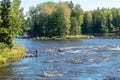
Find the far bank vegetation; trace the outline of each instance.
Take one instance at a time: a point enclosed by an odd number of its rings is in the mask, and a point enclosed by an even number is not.
[[[35,6],[30,7],[30,8],[27,14],[26,24],[24,28],[24,32],[27,32],[30,36],[34,38],[40,37],[46,37],[50,38],[56,36],[60,38],[73,38],[78,37],[77,34],[81,38],[80,36],[83,35],[96,35],[96,34],[100,35],[104,35],[112,33],[119,33],[120,31],[120,8],[114,8],[108,9],[110,8],[104,8],[100,9],[99,7],[95,10],[88,11],[84,11],[81,7],[80,4],[74,4],[72,1],[68,2],[53,2],[49,1],[47,2],[46,2],[39,4]],[[76,37],[73,37],[74,36]]]

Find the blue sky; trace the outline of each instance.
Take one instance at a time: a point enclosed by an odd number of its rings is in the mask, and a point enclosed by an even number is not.
[[[74,4],[80,4],[82,8],[82,9],[87,10],[92,10],[97,8],[98,7],[103,8],[101,7],[109,8],[107,7],[111,8],[116,7],[116,8],[120,8],[120,0],[72,0]],[[21,6],[24,8],[24,12],[28,11],[30,6],[35,6],[37,4],[48,1],[52,1],[57,2],[62,1],[66,2],[64,1],[72,1],[70,0],[21,0]]]

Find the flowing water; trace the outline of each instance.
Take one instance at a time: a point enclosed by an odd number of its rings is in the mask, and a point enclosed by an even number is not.
[[[2,68],[0,68],[0,80],[108,80],[107,77],[110,80],[120,80],[120,39],[90,39],[70,40],[63,40],[58,41],[53,40],[43,41],[24,39],[19,39],[18,38],[17,43],[23,44],[27,49],[28,50],[33,50],[31,51],[38,50],[38,57],[25,58],[6,67]]]

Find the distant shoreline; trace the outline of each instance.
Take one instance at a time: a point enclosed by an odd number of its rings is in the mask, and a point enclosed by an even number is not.
[[[73,36],[59,37],[57,36],[49,37],[32,37],[28,36],[30,37],[26,36],[21,36],[16,38],[21,39],[27,39],[40,40],[69,40],[74,39],[72,40],[77,39],[88,39],[99,38],[103,38],[107,39],[105,38],[110,39],[116,39],[114,38],[119,39],[120,39],[120,33],[116,34],[118,33],[110,33],[108,34],[103,35],[101,34],[85,35],[81,35]]]

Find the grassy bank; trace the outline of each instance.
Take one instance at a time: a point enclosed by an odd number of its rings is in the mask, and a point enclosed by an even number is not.
[[[76,36],[67,36],[64,38],[69,39],[77,39],[84,38],[91,39],[89,38],[94,38],[94,36],[88,35],[78,35]]]
[[[7,47],[1,48],[0,51],[0,66],[3,66],[12,62],[14,62],[18,60],[19,60],[25,56],[25,49],[22,45],[18,44],[16,45],[14,45],[11,49]]]
[[[71,36],[59,37],[60,36],[47,37],[41,37],[31,38],[33,39],[37,40],[35,39],[40,40],[62,40],[75,39],[88,38],[86,39],[94,38],[94,36],[88,35],[79,35],[73,36],[69,35]]]

